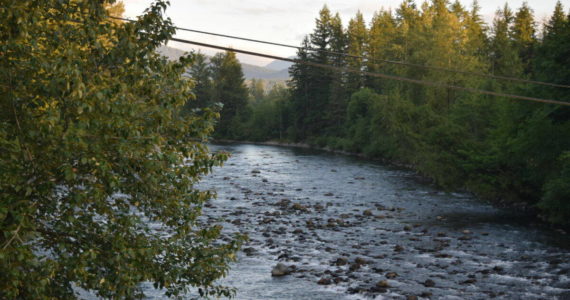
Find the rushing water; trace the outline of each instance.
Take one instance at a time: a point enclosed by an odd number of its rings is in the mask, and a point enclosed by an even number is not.
[[[204,222],[222,219],[226,235],[236,232],[248,233],[250,240],[222,284],[237,287],[237,299],[416,299],[490,299],[570,299],[570,238],[563,233],[532,226],[529,219],[511,214],[476,200],[466,194],[446,193],[431,186],[420,183],[412,172],[350,157],[316,151],[279,147],[235,144],[211,146],[213,150],[224,150],[233,154],[228,162],[201,183],[200,188],[217,190],[218,198],[206,205]],[[296,271],[284,277],[271,277],[271,270],[278,262],[295,266]],[[158,297],[159,291],[149,291],[153,298]]]

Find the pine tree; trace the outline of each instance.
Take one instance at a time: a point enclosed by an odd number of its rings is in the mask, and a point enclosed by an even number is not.
[[[327,123],[333,127],[328,131],[339,132],[345,120],[347,100],[348,95],[346,88],[346,73],[339,71],[335,71],[331,73],[330,97],[327,109]],[[340,15],[337,13],[331,20],[330,25],[331,31],[331,35],[329,43],[329,47],[330,51],[339,54],[329,54],[330,64],[336,67],[342,68],[346,66],[346,57],[341,54],[346,54],[347,44],[347,36],[343,27]]]
[[[264,99],[265,95],[265,85],[263,80],[261,79],[257,79],[253,78],[250,82],[248,89],[249,89],[249,93],[253,103],[258,103]]]
[[[212,83],[213,85],[212,100],[223,105],[221,113],[220,121],[216,129],[216,136],[227,138],[238,138],[241,134],[238,124],[245,118],[248,95],[248,90],[245,81],[241,65],[237,59],[235,52],[227,51],[224,53],[217,53],[211,60]]]
[[[197,53],[193,55],[193,61],[188,71],[189,74],[193,80],[194,84],[194,94],[195,98],[188,101],[183,110],[187,112],[195,108],[201,108],[210,107],[212,104],[212,90],[211,71],[207,57],[201,53]]]
[[[523,70],[526,74],[530,74],[532,66],[531,62],[534,57],[534,49],[537,43],[536,34],[536,23],[534,20],[533,11],[529,7],[527,2],[523,2],[523,6],[518,10],[514,18],[511,30],[512,32],[512,37],[514,45],[522,64]]]
[[[291,138],[295,141],[301,141],[307,138],[308,134],[307,130],[310,102],[312,100],[309,93],[311,87],[310,82],[310,67],[302,62],[309,61],[309,55],[308,50],[310,47],[309,37],[305,37],[297,53],[297,58],[300,62],[292,65],[289,69],[290,79],[287,84],[291,92],[291,100],[293,112],[294,113],[292,126],[290,130],[291,132]]]
[[[329,121],[323,112],[326,111],[330,99],[333,71],[327,69],[315,67],[309,67],[310,81],[310,86],[308,93],[310,100],[308,110],[308,114],[305,121],[307,134],[314,137],[320,135],[326,127]],[[331,14],[326,4],[319,13],[319,17],[316,21],[316,25],[314,31],[310,36],[311,48],[317,50],[309,52],[309,61],[322,64],[329,64],[331,60],[330,54],[325,52],[330,50],[330,44],[332,35]]]
[[[393,65],[380,62],[386,60],[398,60],[395,48],[395,44],[397,25],[396,21],[391,12],[383,9],[374,14],[368,34],[369,38],[369,41],[367,50],[369,59],[367,62],[367,70],[372,72],[393,73],[395,69]],[[366,85],[377,91],[382,91],[386,87],[394,83],[393,82],[380,79],[376,77],[368,77]]]
[[[355,57],[353,56],[363,57],[367,56],[368,38],[368,34],[365,22],[362,14],[358,11],[355,17],[349,21],[347,32],[348,42],[347,53],[353,57],[347,58],[347,66],[352,69],[364,71],[366,62],[364,59]],[[360,73],[348,73],[347,88],[348,93],[351,94],[364,86],[365,82],[365,76]]]
[[[514,19],[510,8],[505,4],[504,8],[497,11],[493,24],[490,54],[491,58],[491,69],[492,73],[497,75],[517,77],[522,74],[522,68],[518,52],[517,51],[512,42],[510,29]]]

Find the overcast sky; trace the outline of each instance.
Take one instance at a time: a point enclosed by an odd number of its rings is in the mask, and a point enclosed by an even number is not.
[[[363,14],[367,23],[371,20],[373,13],[382,7],[387,8],[395,8],[403,1],[399,0],[327,0],[220,0],[170,0],[171,4],[166,13],[176,26],[194,29],[294,45],[299,45],[303,37],[313,30],[316,18],[320,9],[326,4],[333,13],[338,12],[346,25],[359,9]],[[181,38],[192,39],[204,42],[282,56],[291,56],[295,54],[295,50],[286,48],[258,44],[185,32],[178,32],[177,36]],[[537,21],[545,20],[553,11],[556,0],[527,0],[529,5],[534,11]],[[133,18],[141,14],[150,4],[152,0],[123,0],[126,9],[125,16],[129,18]],[[488,0],[479,0],[483,15],[486,21],[491,22],[495,11],[506,1]],[[266,65],[270,60],[249,56],[238,56],[242,62],[260,65]],[[518,9],[525,0],[507,0],[509,6],[514,10]],[[171,43],[170,46],[186,50],[194,49],[191,45]],[[472,0],[460,0],[467,8],[471,7]],[[570,5],[570,0],[561,0],[567,11]],[[213,50],[204,50],[208,54],[213,54]],[[416,0],[416,4],[423,2]]]

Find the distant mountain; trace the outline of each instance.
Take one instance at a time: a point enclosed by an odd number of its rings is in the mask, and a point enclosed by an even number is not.
[[[293,63],[285,61],[277,60],[275,60],[265,66],[265,68],[271,69],[274,70],[281,71],[285,69],[288,69]],[[293,59],[297,58],[295,56],[292,56],[287,58]]]
[[[274,61],[264,67],[241,63],[245,79],[259,79],[276,80],[280,81],[289,79],[288,67],[292,64],[291,63],[279,61]],[[162,46],[158,48],[158,52],[172,60],[176,60],[186,52],[186,51],[171,47],[166,46]],[[275,66],[279,66],[280,64],[285,67],[279,69],[267,68],[271,65]]]
[[[263,67],[256,66],[242,63],[242,68],[244,75],[245,79],[253,79],[251,78],[260,79],[283,80],[289,79],[288,69],[280,70],[274,70]]]
[[[176,60],[187,52],[183,50],[171,47],[165,46],[161,46],[157,49],[160,54],[167,57],[171,60]]]

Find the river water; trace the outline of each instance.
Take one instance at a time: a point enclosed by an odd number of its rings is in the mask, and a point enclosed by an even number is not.
[[[466,194],[444,192],[424,183],[412,172],[352,157],[305,149],[239,144],[210,146],[213,151],[228,151],[233,155],[222,168],[218,168],[200,184],[200,188],[216,190],[219,196],[206,205],[203,222],[223,219],[224,234],[239,232],[248,234],[249,239],[227,277],[220,282],[237,288],[236,299],[417,299],[570,299],[570,237],[564,233],[533,226],[531,219],[509,213],[477,200]],[[281,277],[271,277],[271,270],[279,262],[296,269],[292,274]],[[160,291],[148,291],[151,298],[159,298]]]

